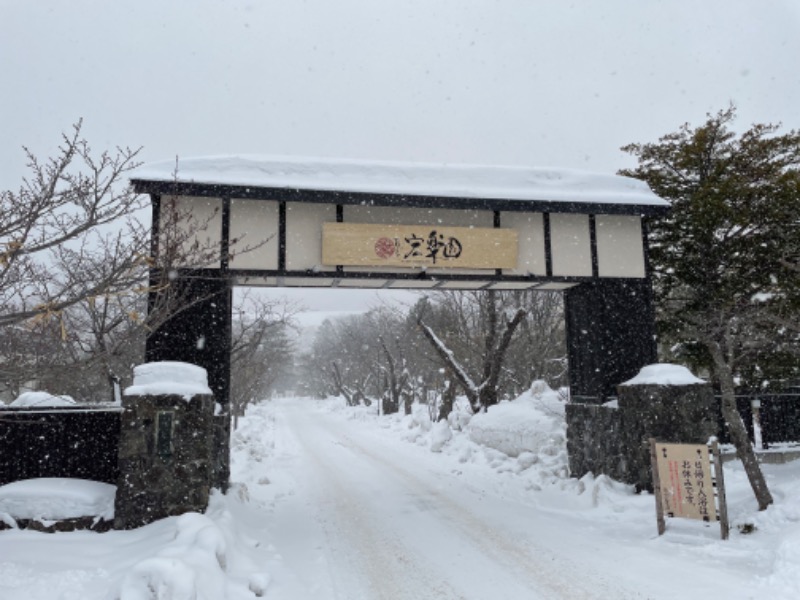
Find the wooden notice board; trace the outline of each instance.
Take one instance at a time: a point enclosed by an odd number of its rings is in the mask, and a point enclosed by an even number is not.
[[[722,531],[722,539],[728,539],[728,526],[722,466],[716,441],[710,446],[703,444],[687,444],[659,443],[651,439],[651,456],[659,535],[665,532],[665,517],[695,519],[707,522],[719,521]]]
[[[322,264],[327,266],[426,267],[481,269],[511,269],[517,266],[518,243],[517,232],[513,229],[458,227],[430,225],[358,224],[352,223],[324,223],[322,238]]]

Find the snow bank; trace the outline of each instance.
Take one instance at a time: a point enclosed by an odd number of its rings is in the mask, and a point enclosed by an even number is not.
[[[162,521],[174,523],[174,536],[155,553],[132,566],[117,585],[114,600],[217,600],[223,598],[251,598],[264,596],[271,581],[271,576],[262,570],[265,557],[259,549],[260,543],[243,532],[250,530],[255,519],[264,516],[247,506],[247,487],[234,483],[227,496],[216,490],[212,491],[206,514],[189,513]]]
[[[56,396],[44,391],[33,391],[31,392],[26,392],[17,397],[9,406],[14,407],[49,407],[72,406],[76,404],[75,400],[72,397],[65,395]]]
[[[431,427],[430,440],[430,449],[434,452],[441,452],[444,445],[452,439],[453,435],[448,422],[443,420],[436,423]]]
[[[106,521],[114,519],[114,502],[117,486],[89,480],[64,478],[39,478],[13,482],[0,487],[0,513],[6,513],[15,519],[33,519],[41,521],[53,521],[86,517],[96,517]]]
[[[703,384],[707,382],[695,376],[685,366],[663,363],[650,365],[643,367],[635,377],[621,384],[622,385],[686,385]]]
[[[453,430],[439,453],[432,453],[433,442],[448,436],[444,424],[429,424],[413,446],[400,441],[409,435],[409,422],[421,432],[426,407],[419,407],[414,416],[392,415],[378,418],[377,413],[345,406],[343,401],[320,402],[304,399],[296,401],[296,410],[316,406],[349,425],[344,431],[360,444],[374,444],[375,457],[396,453],[404,468],[439,478],[442,490],[457,490],[461,503],[487,505],[492,499],[510,500],[559,522],[556,535],[577,533],[570,555],[579,562],[607,551],[612,558],[606,581],[600,580],[598,596],[619,597],[614,582],[635,572],[663,590],[664,597],[675,596],[674,573],[701,584],[712,579],[723,586],[727,598],[794,599],[800,597],[800,462],[763,466],[776,502],[765,511],[759,511],[740,461],[724,464],[729,514],[733,527],[730,540],[720,541],[718,527],[681,519],[669,519],[665,536],[656,537],[653,497],[601,475],[569,480],[564,469],[563,440],[554,436],[552,446],[542,446],[540,455],[526,450],[514,459],[495,449],[473,443],[464,432]],[[324,587],[304,594],[286,595],[295,574],[288,569],[293,552],[302,563],[303,586],[311,587],[308,576],[328,571],[316,554],[297,555],[299,533],[293,523],[276,525],[276,517],[289,514],[305,519],[298,481],[304,447],[279,417],[284,403],[272,402],[249,407],[232,439],[232,470],[235,481],[246,481],[250,487],[235,483],[226,495],[213,491],[205,516],[196,513],[165,519],[135,530],[102,533],[72,532],[45,536],[35,531],[7,531],[0,533],[0,598],[12,600],[46,600],[55,596],[124,600],[217,599],[329,597]],[[517,401],[498,405],[477,420],[495,418],[492,414],[515,410],[526,420],[533,419],[550,428],[564,408],[556,393],[536,388]],[[533,525],[527,518],[508,513],[506,522],[523,533]],[[560,541],[534,530],[544,549]],[[715,597],[713,584],[687,597]],[[641,597],[654,597],[654,587],[642,588]],[[729,580],[746,582],[739,591]],[[289,513],[280,513],[280,505],[292,507]],[[750,534],[740,530],[745,524],[753,526]]]
[[[153,600],[157,599],[184,600],[218,599],[227,597],[226,587],[227,547],[224,534],[220,527],[207,516],[196,513],[187,513],[177,518],[176,532],[174,540],[152,557],[139,562],[124,576],[115,599],[120,600]]]
[[[124,395],[179,395],[188,400],[195,395],[213,395],[208,385],[206,369],[192,364],[174,361],[162,361],[142,364],[134,368],[134,380],[133,385],[125,389]]]
[[[512,457],[518,457],[526,452],[538,454],[546,448],[562,443],[565,438],[564,421],[564,405],[557,393],[541,382],[536,382],[535,387],[514,400],[490,407],[487,412],[474,415],[468,425],[467,431],[471,440],[476,443],[496,450]]]

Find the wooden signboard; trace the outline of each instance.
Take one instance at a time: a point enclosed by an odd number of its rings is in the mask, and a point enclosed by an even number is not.
[[[433,225],[410,225],[335,223],[323,223],[322,264],[327,266],[426,267],[481,269],[510,269],[516,267],[518,247],[517,231],[511,229],[456,227]]]
[[[724,482],[722,466],[716,441],[710,446],[703,444],[684,444],[658,443],[651,438],[651,456],[659,536],[665,532],[665,517],[696,519],[707,522],[720,521],[722,539],[728,539],[728,524],[724,490]],[[714,467],[713,472],[711,466],[713,458]]]

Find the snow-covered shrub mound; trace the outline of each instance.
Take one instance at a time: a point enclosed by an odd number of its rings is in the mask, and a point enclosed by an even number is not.
[[[453,435],[448,422],[443,420],[433,424],[430,434],[430,449],[434,452],[440,452],[445,444],[452,439]]]
[[[234,457],[242,462],[246,462],[249,468],[256,468],[251,463],[259,463],[265,460],[274,449],[275,431],[274,413],[270,412],[266,404],[249,404],[246,410],[246,418],[239,420],[238,426],[231,435],[231,443],[232,462]]]
[[[355,406],[349,406],[344,396],[330,396],[323,400],[317,401],[317,405],[325,412],[340,413],[346,415],[348,419],[362,421],[378,415],[378,401],[371,401],[370,405],[359,404]]]
[[[71,397],[66,395],[57,396],[43,391],[33,391],[31,392],[26,392],[18,396],[9,406],[14,407],[49,407],[72,406],[76,404],[75,400]]]
[[[116,600],[157,600],[161,599],[180,600],[214,600],[226,597],[226,577],[225,572],[227,564],[225,537],[220,527],[207,516],[196,513],[187,513],[178,518],[175,539],[153,557],[148,558],[135,565],[122,580]]]
[[[453,409],[447,418],[449,424],[453,431],[462,431],[466,429],[472,417],[472,412],[468,401],[465,396],[459,396],[454,404]]]
[[[423,405],[415,404],[412,407],[412,414],[408,415],[403,415],[399,413],[392,415],[393,418],[398,419],[401,424],[401,428],[404,432],[403,436],[406,440],[417,443],[421,445],[425,445],[428,439],[427,435],[431,430],[433,424],[427,406]]]
[[[0,513],[6,513],[15,519],[33,519],[41,521],[53,521],[86,517],[95,517],[105,520],[111,520],[114,516],[114,502],[117,486],[105,483],[81,479],[59,478],[38,478],[13,482],[0,487]]]
[[[512,457],[518,457],[524,453],[551,455],[562,451],[565,441],[564,404],[558,393],[549,388],[544,382],[535,382],[531,389],[512,401],[504,402],[489,408],[487,412],[474,415],[466,429],[471,440],[476,443],[496,450]]]

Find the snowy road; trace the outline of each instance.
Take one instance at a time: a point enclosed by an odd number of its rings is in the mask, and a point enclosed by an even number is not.
[[[285,403],[275,414],[272,434],[277,465],[296,480],[294,492],[275,499],[273,540],[294,580],[270,589],[275,598],[422,599],[648,598],[646,581],[633,577],[628,581],[619,581],[617,564],[612,578],[604,568],[604,547],[594,548],[597,557],[592,565],[577,564],[575,551],[582,558],[593,552],[578,527],[563,528],[557,520],[530,507],[499,497],[472,480],[467,485],[457,472],[443,472],[418,459],[420,448],[391,440],[340,417],[310,410],[299,404]]]
[[[380,417],[362,408],[348,409],[340,402],[289,399],[252,405],[232,437],[232,485],[228,494],[213,493],[205,515],[194,513],[164,519],[132,531],[48,533],[26,530],[0,531],[0,599],[5,600],[189,600],[251,600],[257,596],[275,600],[418,600],[647,599],[702,598],[796,600],[800,589],[800,462],[765,467],[777,504],[759,513],[740,463],[726,464],[726,484],[731,522],[751,524],[751,534],[733,530],[730,540],[721,542],[717,525],[671,519],[665,535],[657,537],[652,496],[633,494],[629,487],[602,477],[567,478],[561,424],[532,401],[520,399],[495,413],[527,420],[524,431],[540,431],[538,451],[514,456],[474,442],[464,432],[456,432],[440,453],[430,451],[443,439],[424,415]],[[501,418],[503,440],[513,437],[507,419]],[[488,414],[477,427],[473,417],[469,431],[486,430]]]

